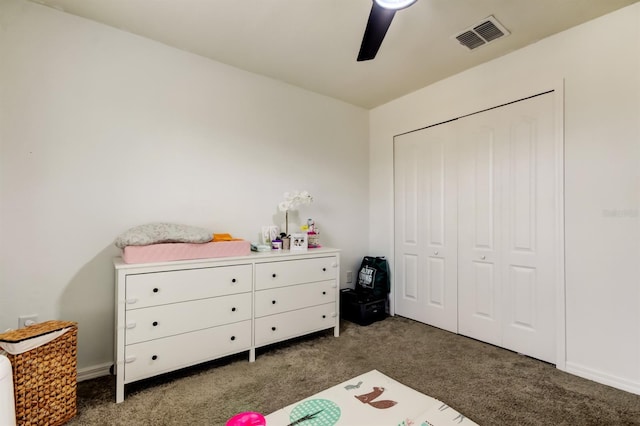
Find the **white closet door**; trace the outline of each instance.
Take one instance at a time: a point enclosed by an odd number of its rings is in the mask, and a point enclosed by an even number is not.
[[[558,256],[556,242],[557,183],[556,178],[557,160],[555,152],[555,130],[553,100],[553,94],[547,94],[514,104],[511,108],[511,117],[508,138],[508,160],[503,170],[504,176],[503,199],[504,228],[502,243],[504,256],[503,279],[503,347],[552,363],[556,363],[556,276]]]
[[[502,338],[501,325],[502,318],[500,256],[500,208],[498,195],[500,176],[499,166],[504,155],[502,151],[504,135],[488,113],[482,113],[459,120],[458,159],[458,285],[459,333],[496,345],[501,345]]]
[[[396,137],[394,146],[395,233],[395,257],[394,280],[395,312],[400,315],[457,333],[457,274],[456,171],[454,126],[449,123]]]
[[[459,156],[459,242],[459,332],[463,334],[550,362],[555,362],[555,311],[556,261],[558,257],[554,243],[556,239],[556,164],[553,103],[553,94],[547,94],[471,116],[460,121],[461,129]]]

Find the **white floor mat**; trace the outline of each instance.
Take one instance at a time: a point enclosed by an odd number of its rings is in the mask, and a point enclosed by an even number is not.
[[[420,393],[388,377],[376,370],[367,373],[335,386],[266,416],[267,426],[396,426],[442,426],[456,425],[471,426],[476,424],[441,401]]]

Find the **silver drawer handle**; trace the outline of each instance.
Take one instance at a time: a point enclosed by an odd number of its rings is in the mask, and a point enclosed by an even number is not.
[[[137,323],[135,322],[130,322],[126,324],[126,328],[128,329],[132,329],[136,327]]]
[[[136,298],[129,298],[131,299],[126,299],[126,303],[129,304],[133,304],[137,303],[138,299]]]
[[[125,363],[131,363],[135,361],[136,359],[136,357],[134,356],[129,356],[131,357],[126,357],[125,359]]]
[[[486,258],[487,257],[483,255],[482,257],[481,255],[481,260],[485,260]]]
[[[435,251],[434,254],[435,255],[437,256],[439,253],[438,251]]]

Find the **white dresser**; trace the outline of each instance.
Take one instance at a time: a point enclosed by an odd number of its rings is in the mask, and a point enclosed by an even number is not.
[[[255,361],[255,348],[321,330],[333,328],[335,337],[339,336],[339,249],[319,248],[301,252],[279,252],[253,253],[247,256],[205,259],[147,264],[125,264],[119,257],[114,260],[116,275],[115,371],[116,377],[116,402],[123,402],[125,384],[199,363],[249,350],[249,361]]]

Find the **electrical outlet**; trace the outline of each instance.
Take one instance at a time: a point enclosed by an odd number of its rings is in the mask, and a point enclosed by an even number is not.
[[[349,284],[353,282],[353,272],[351,271],[347,271],[346,274],[346,282]]]
[[[26,326],[32,325],[38,322],[38,315],[36,314],[31,314],[33,315],[29,315],[19,316],[18,320],[19,324],[19,328],[22,328]]]

